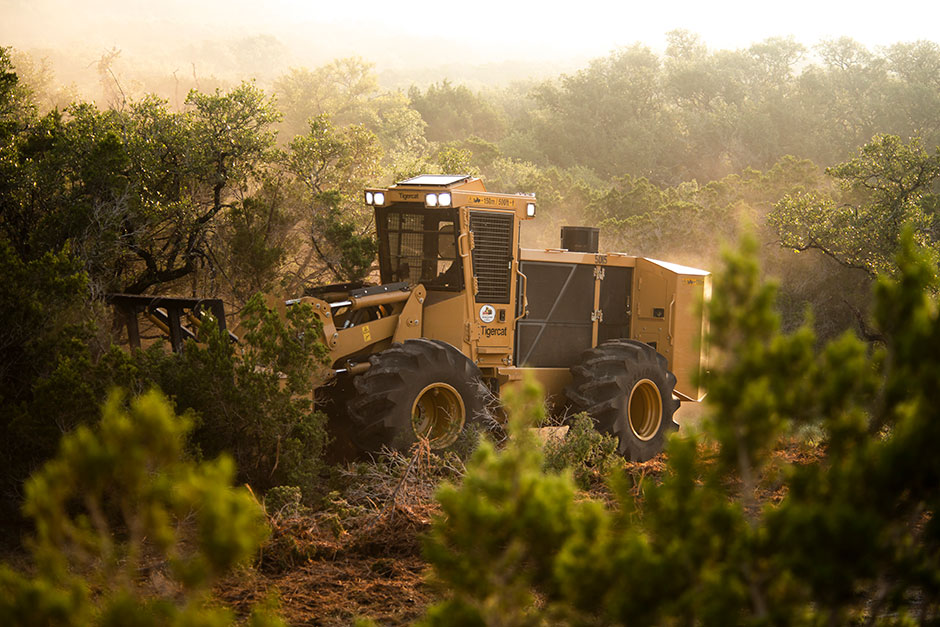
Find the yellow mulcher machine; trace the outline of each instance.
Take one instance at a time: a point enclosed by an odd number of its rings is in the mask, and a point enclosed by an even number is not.
[[[427,438],[435,449],[452,445],[466,425],[485,416],[488,401],[531,372],[558,408],[589,413],[600,431],[619,437],[619,451],[630,460],[644,461],[661,452],[666,434],[677,428],[673,416],[681,401],[698,401],[705,395],[697,383],[705,364],[704,341],[705,319],[699,304],[710,295],[710,275],[706,271],[619,253],[598,253],[598,229],[589,227],[562,227],[560,248],[537,250],[520,248],[520,226],[537,215],[534,195],[489,193],[480,179],[462,175],[421,175],[385,188],[367,188],[363,199],[375,212],[381,284],[373,286],[344,284],[313,288],[291,303],[310,303],[323,325],[323,340],[330,350],[334,423],[362,451],[374,451],[384,445],[406,451],[418,438]]]

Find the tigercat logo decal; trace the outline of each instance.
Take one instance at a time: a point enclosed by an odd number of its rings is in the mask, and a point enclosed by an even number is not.
[[[507,328],[504,327],[500,328],[486,327],[482,330],[485,337],[501,336],[507,336]]]

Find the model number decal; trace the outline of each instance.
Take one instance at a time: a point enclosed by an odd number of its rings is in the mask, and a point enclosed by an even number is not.
[[[509,198],[498,198],[486,196],[475,196],[470,199],[472,204],[487,206],[492,206],[508,208],[513,208],[515,204],[515,199]]]

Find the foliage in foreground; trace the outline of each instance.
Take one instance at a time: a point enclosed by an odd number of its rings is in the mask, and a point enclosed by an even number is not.
[[[29,577],[0,565],[0,623],[11,625],[104,625],[153,624],[230,625],[233,614],[210,603],[209,584],[253,556],[267,534],[262,510],[246,490],[230,488],[235,469],[229,457],[198,463],[184,460],[183,448],[192,421],[174,414],[169,402],[155,391],[132,400],[128,408],[121,393],[111,394],[97,429],[82,426],[62,439],[59,454],[27,481],[24,511],[36,523],[36,534],[30,544],[36,567],[36,576]],[[278,624],[263,610],[252,618],[260,624]]]
[[[236,345],[208,318],[200,328],[202,343],[187,341],[181,354],[171,353],[159,342],[147,350],[130,352],[114,347],[98,357],[87,343],[90,333],[82,326],[67,323],[72,310],[55,308],[59,301],[81,302],[82,274],[66,275],[60,269],[71,267],[53,255],[25,265],[9,260],[0,243],[0,272],[33,279],[18,284],[19,289],[0,289],[0,305],[10,304],[8,311],[17,312],[21,325],[12,325],[0,338],[9,338],[14,368],[0,370],[0,437],[14,445],[0,452],[4,468],[0,506],[12,509],[19,500],[19,487],[32,470],[54,455],[61,434],[94,422],[97,409],[114,386],[140,393],[155,386],[168,396],[179,411],[193,412],[194,426],[188,436],[187,446],[210,458],[226,452],[235,460],[239,480],[259,490],[282,484],[301,486],[307,496],[313,492],[327,440],[325,415],[315,410],[311,398],[326,354],[317,320],[308,304],[289,307],[283,318],[257,294],[241,312],[240,342]]]
[[[897,259],[899,276],[878,280],[876,322],[887,339],[884,348],[872,349],[848,334],[817,351],[809,325],[791,335],[782,335],[773,309],[774,288],[760,283],[751,242],[742,254],[726,256],[726,270],[715,278],[711,340],[723,357],[710,382],[710,417],[706,431],[715,440],[717,455],[705,455],[696,436],[669,442],[666,476],[660,485],[640,485],[639,498],[623,475],[612,479],[615,507],[577,496],[570,474],[541,474],[541,454],[528,438],[525,426],[538,418],[538,392],[529,385],[510,401],[514,436],[501,453],[484,443],[474,456],[460,485],[444,485],[437,494],[443,510],[425,544],[435,581],[449,592],[446,600],[428,610],[425,624],[710,624],[924,624],[940,618],[940,526],[933,515],[940,503],[940,459],[934,454],[940,430],[932,410],[938,400],[936,382],[940,367],[940,336],[933,265],[917,252],[908,234]],[[772,453],[781,435],[812,421],[825,436],[826,455],[812,463],[782,467]],[[781,503],[761,502],[759,495],[773,481],[787,492]]]

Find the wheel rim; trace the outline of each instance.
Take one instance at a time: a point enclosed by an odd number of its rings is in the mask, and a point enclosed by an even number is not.
[[[465,419],[465,406],[462,398],[455,388],[445,383],[438,382],[426,386],[417,396],[412,408],[412,424],[415,434],[419,439],[424,438],[428,439],[432,448],[440,448],[448,446],[455,442],[464,425]]]
[[[658,388],[654,382],[648,379],[642,379],[636,383],[631,392],[628,403],[628,420],[633,434],[642,441],[647,441],[653,438],[659,430],[662,420],[662,399]]]

